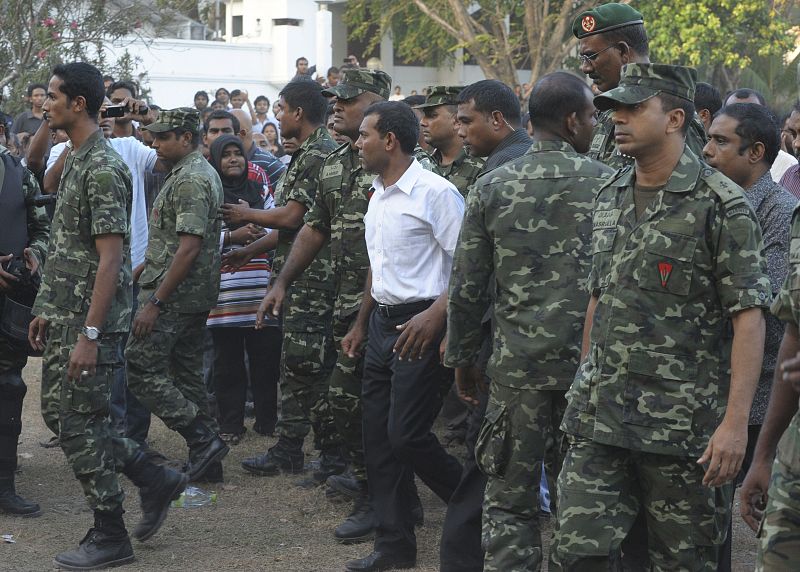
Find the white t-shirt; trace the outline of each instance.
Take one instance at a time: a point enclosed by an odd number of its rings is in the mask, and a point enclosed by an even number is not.
[[[781,179],[788,168],[789,168],[797,163],[797,159],[790,154],[781,149],[772,166],[770,170],[770,175],[774,182],[780,183]]]
[[[131,171],[133,195],[131,209],[131,260],[133,268],[143,263],[148,240],[148,216],[145,199],[144,174],[153,170],[157,159],[156,152],[133,137],[107,139],[112,147],[122,158]],[[46,170],[50,169],[60,156],[66,147],[66,143],[60,143],[52,147],[48,158]]]

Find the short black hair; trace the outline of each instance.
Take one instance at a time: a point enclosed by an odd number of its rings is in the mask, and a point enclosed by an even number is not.
[[[632,24],[603,33],[602,36],[607,40],[610,45],[622,42],[626,43],[638,56],[649,56],[649,41],[643,24]]]
[[[497,80],[481,80],[466,87],[460,92],[457,100],[458,104],[464,104],[472,100],[477,111],[488,114],[497,111],[501,112],[506,121],[514,127],[519,127],[521,120],[521,112],[519,99],[510,87]]]
[[[56,66],[53,71],[53,75],[63,80],[59,90],[67,96],[68,100],[73,100],[81,95],[86,101],[87,114],[92,118],[96,118],[105,96],[105,91],[101,73],[97,68],[85,62],[73,62]]]
[[[33,95],[33,91],[36,89],[43,89],[47,94],[47,85],[46,85],[42,83],[31,83],[27,88],[27,96],[30,97]]]
[[[175,138],[180,138],[183,134],[188,132],[192,134],[192,137],[190,143],[195,149],[199,146],[201,139],[201,135],[199,131],[195,132],[183,127],[178,127],[172,130],[175,134]]]
[[[720,93],[717,88],[710,84],[705,82],[697,82],[695,90],[694,102],[696,110],[701,110],[705,109],[709,111],[713,117],[722,106],[723,102]]]
[[[109,81],[113,83],[115,80],[113,76],[111,75],[104,75],[103,77],[103,81]]]
[[[422,95],[410,95],[401,100],[401,102],[407,105],[412,107],[418,105],[425,104],[426,97]]]
[[[325,115],[325,123],[327,124],[328,121],[330,117],[334,112],[334,107],[335,107],[333,102],[329,102],[327,106],[326,112]]]
[[[725,98],[726,102],[732,95],[736,99],[746,99],[750,97],[755,97],[758,101],[761,106],[766,106],[766,100],[762,94],[756,90],[748,88],[739,88],[727,94]]]
[[[528,107],[531,122],[535,129],[539,127],[556,130],[561,128],[566,117],[573,113],[577,113],[584,110],[591,100],[587,93],[591,94],[590,89],[584,80],[571,73],[565,72],[553,72],[542,77],[535,83],[530,95]]]
[[[227,119],[231,121],[233,129],[235,134],[239,133],[241,127],[238,118],[234,115],[224,110],[214,110],[207,118],[204,128],[207,133],[208,126],[212,120],[222,120]]]
[[[137,99],[137,95],[138,91],[137,86],[133,82],[125,80],[121,80],[115,82],[111,84],[106,92],[106,96],[110,97],[113,92],[118,89],[124,89],[128,90],[131,94],[131,98]]]
[[[339,68],[335,67],[337,66],[332,66],[327,70],[326,77],[332,75],[330,74],[335,74],[340,72]]]
[[[693,102],[683,98],[664,92],[657,94],[661,101],[662,109],[665,113],[677,109],[682,109],[685,116],[681,131],[684,136],[688,133],[689,127],[695,115],[695,107]]]
[[[194,99],[198,98],[199,97],[204,97],[208,101],[210,100],[209,96],[207,92],[203,90],[199,90],[201,91],[197,91],[194,95]]]
[[[307,58],[302,56],[298,58],[297,57],[295,64],[296,68],[300,61],[304,61],[307,63],[309,63]]]
[[[397,101],[383,101],[371,104],[365,112],[364,117],[371,115],[377,115],[376,129],[382,137],[391,132],[395,135],[403,152],[408,155],[413,154],[419,138],[419,123],[413,110],[409,106]]]
[[[230,92],[230,97],[233,98],[233,97],[240,96],[242,92],[238,89],[235,89]]]
[[[725,115],[739,122],[734,132],[743,140],[739,150],[740,155],[756,142],[761,142],[765,148],[764,160],[770,165],[774,162],[778,155],[781,143],[780,134],[780,128],[774,115],[769,109],[764,106],[751,103],[736,103],[723,107],[714,117]]]
[[[322,88],[317,82],[311,81],[291,81],[283,88],[279,94],[291,108],[302,108],[304,113],[305,119],[310,123],[316,125],[324,122],[326,109],[328,105],[328,101],[326,97],[322,95]]]
[[[215,99],[220,92],[221,91],[225,93],[229,96],[230,96],[230,92],[225,88],[223,87],[221,87],[217,89],[215,93]]]
[[[255,98],[253,104],[256,105],[262,101],[266,101],[266,102],[269,107],[270,102],[268,98],[264,95],[260,95]]]

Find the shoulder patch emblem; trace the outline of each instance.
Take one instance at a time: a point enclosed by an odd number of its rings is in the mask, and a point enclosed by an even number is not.
[[[658,268],[662,287],[666,287],[667,283],[672,271],[673,267],[672,263],[664,262],[658,262]]]

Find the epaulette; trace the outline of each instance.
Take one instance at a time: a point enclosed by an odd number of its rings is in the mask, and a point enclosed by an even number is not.
[[[734,183],[719,171],[702,164],[700,172],[700,179],[706,183],[711,191],[715,193],[720,199],[728,217],[744,214],[744,215],[753,216],[753,210],[751,205],[745,194],[739,186]]]

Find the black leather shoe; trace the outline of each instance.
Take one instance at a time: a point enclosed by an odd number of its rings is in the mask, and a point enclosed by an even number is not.
[[[332,475],[327,478],[326,483],[329,488],[346,497],[355,500],[361,495],[361,487],[359,481],[349,472],[345,473],[336,475]]]
[[[374,537],[376,522],[374,512],[368,497],[366,493],[356,499],[353,510],[343,523],[336,527],[334,531],[335,540],[343,544],[353,544],[368,541]]]
[[[416,556],[406,556],[396,555],[374,551],[365,558],[348,561],[345,565],[346,572],[374,572],[388,570],[414,568],[416,565]]]
[[[244,469],[253,474],[264,476],[275,476],[283,472],[293,474],[299,474],[304,472],[304,454],[302,452],[289,452],[275,445],[264,454],[245,459],[241,464]]]
[[[33,517],[41,515],[41,510],[38,504],[27,500],[17,494],[12,481],[11,485],[0,490],[0,512],[3,512],[15,515],[27,517]]]
[[[188,427],[179,430],[180,434],[184,437],[189,448],[189,461],[187,465],[187,472],[190,480],[194,481],[201,478],[210,467],[215,463],[222,460],[230,450],[227,444],[220,439],[219,435],[199,419],[195,419]]]
[[[54,565],[61,569],[78,571],[93,570],[119,566],[132,562],[134,558],[132,547],[127,534],[111,535],[92,527],[76,549],[58,554],[54,560]]]
[[[223,466],[221,462],[215,462],[210,465],[204,475],[190,482],[199,483],[223,483],[224,479]]]

